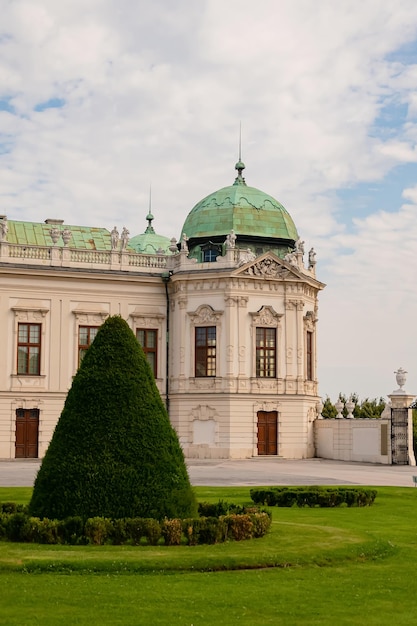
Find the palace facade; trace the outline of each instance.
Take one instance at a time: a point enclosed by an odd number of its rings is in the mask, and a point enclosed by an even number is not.
[[[292,219],[284,207],[271,196],[247,185],[243,176],[244,164],[239,160],[234,183],[202,199],[186,217],[178,242],[155,234],[151,212],[145,232],[129,239],[129,231],[68,225],[55,218],[34,224],[0,217],[0,458],[36,458],[44,455],[80,361],[106,316],[118,314],[126,319],[148,357],[160,392],[187,458],[246,458],[263,454],[299,459],[314,456],[313,424],[320,406],[317,376],[317,295],[324,285],[317,280],[314,249],[307,254]]]

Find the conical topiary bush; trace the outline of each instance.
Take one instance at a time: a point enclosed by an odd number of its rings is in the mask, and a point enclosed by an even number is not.
[[[62,519],[69,516],[93,517],[100,516],[115,518],[132,517],[187,517],[196,514],[196,504],[178,438],[170,422],[145,356],[128,324],[121,317],[115,316],[106,320],[86,354],[74,379],[58,423],[36,479],[29,509],[32,516]]]

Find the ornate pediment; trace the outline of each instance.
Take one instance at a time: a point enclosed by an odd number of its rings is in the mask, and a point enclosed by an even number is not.
[[[286,279],[290,278],[299,280],[302,277],[299,268],[288,262],[284,261],[272,253],[266,253],[260,257],[250,260],[240,267],[234,274],[240,276],[245,276],[268,279]]]
[[[192,323],[195,324],[201,324],[210,323],[214,324],[218,322],[223,312],[214,310],[210,305],[202,305],[194,312],[189,312],[188,315],[190,315]]]
[[[256,312],[251,312],[250,315],[252,316],[253,324],[256,326],[263,326],[278,327],[279,321],[283,314],[277,313],[272,306],[262,306],[260,310]]]

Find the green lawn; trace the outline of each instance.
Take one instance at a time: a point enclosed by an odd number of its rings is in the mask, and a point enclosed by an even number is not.
[[[412,488],[378,487],[378,496],[373,506],[368,508],[312,509],[274,509],[272,529],[266,538],[239,543],[235,542],[213,546],[178,547],[52,546],[0,543],[0,624],[15,625],[40,624],[44,626],[65,624],[182,625],[222,624],[349,625],[417,624],[417,579],[415,572],[417,557],[417,491]],[[198,500],[249,502],[249,488],[201,488],[196,488]],[[31,489],[3,488],[0,492],[0,500],[27,501]]]

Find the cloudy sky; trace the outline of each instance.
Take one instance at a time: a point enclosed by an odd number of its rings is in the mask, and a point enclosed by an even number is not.
[[[361,398],[385,396],[396,388],[394,371],[403,366],[409,373],[406,390],[417,395],[417,1],[407,0],[194,0],[0,0],[0,213],[16,220],[44,221],[48,217],[62,218],[68,224],[127,227],[132,235],[145,231],[151,184],[155,229],[161,234],[178,237],[188,212],[204,195],[233,182],[238,151],[239,125],[242,121],[242,155],[247,183],[276,197],[289,210],[306,245],[317,250],[317,276],[328,285],[320,296],[319,347],[320,393],[335,400],[338,392],[357,392]]]

